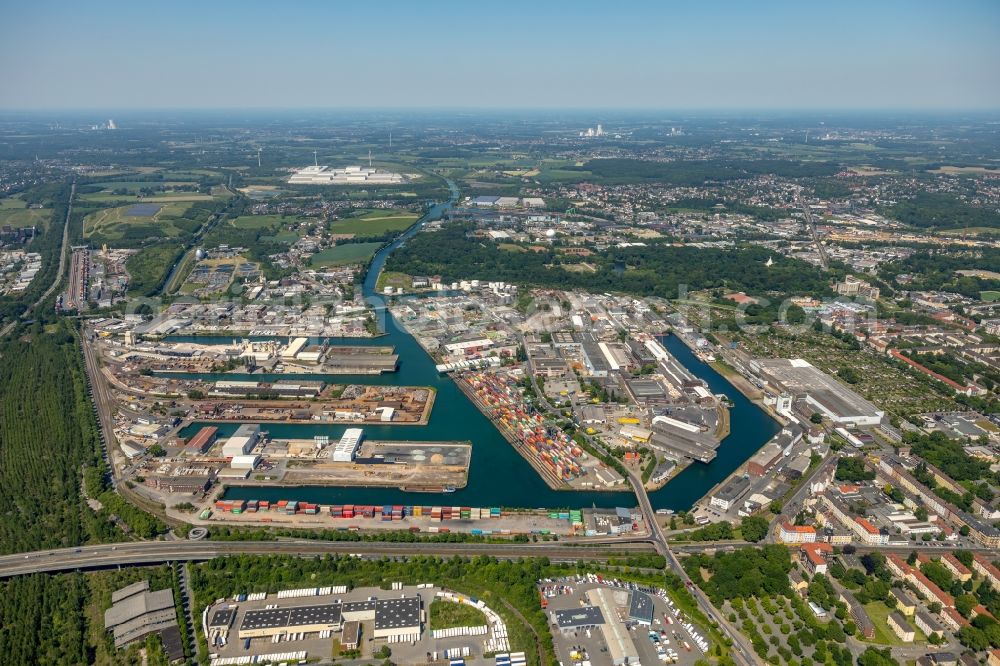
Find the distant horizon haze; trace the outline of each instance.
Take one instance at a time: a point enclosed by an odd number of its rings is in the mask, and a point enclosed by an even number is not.
[[[449,0],[427,3],[384,0],[376,5],[308,0],[292,3],[248,2],[126,2],[119,0],[85,3],[55,0],[6,4],[0,32],[0,109],[9,111],[254,110],[526,110],[580,111],[595,110],[749,112],[992,111],[1000,108],[1000,3],[991,0],[842,2],[828,5],[777,0],[751,3],[721,0],[702,2],[528,2],[462,3]]]

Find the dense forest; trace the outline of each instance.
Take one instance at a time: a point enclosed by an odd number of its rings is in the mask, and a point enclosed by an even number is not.
[[[798,178],[832,176],[840,170],[840,165],[827,162],[813,162],[782,160],[681,160],[669,162],[656,162],[645,160],[625,158],[592,159],[580,167],[564,167],[566,171],[575,170],[592,173],[596,180],[605,183],[633,183],[647,181],[656,181],[679,186],[698,186],[706,183],[736,180],[769,174],[785,178]]]
[[[912,288],[917,289],[949,291],[978,299],[982,290],[1000,290],[1000,280],[970,276],[960,276],[955,272],[961,270],[982,270],[1000,273],[1000,250],[992,248],[978,248],[974,251],[948,252],[917,252],[904,261],[899,261],[886,264],[880,269],[880,276],[887,281],[892,282],[896,276],[905,274],[913,277]]]
[[[588,263],[597,267],[597,272],[570,270],[579,260],[562,257],[554,247],[542,252],[511,252],[500,249],[495,243],[470,236],[471,226],[461,223],[446,224],[440,231],[418,234],[390,256],[386,269],[416,275],[440,275],[445,282],[467,279],[503,280],[523,285],[569,289],[578,288],[598,293],[612,291],[644,296],[676,298],[682,285],[690,289],[728,288],[756,295],[768,294],[827,293],[829,287],[820,270],[802,261],[784,258],[763,248],[707,249],[652,245],[643,247],[611,248],[599,255],[588,257]],[[775,262],[770,266],[765,265],[769,258]]]
[[[77,573],[54,575],[40,574],[16,577],[0,583],[0,655],[4,664],[37,664],[75,666],[79,664],[93,664],[104,666],[167,666],[168,661],[158,637],[151,637],[146,641],[123,650],[115,650],[111,635],[103,629],[103,612],[111,606],[111,592],[141,579],[148,579],[153,590],[176,586],[177,577],[174,567],[166,565],[85,574]],[[178,613],[178,620],[183,622],[183,613]],[[140,653],[141,648],[146,650],[145,659]]]
[[[0,344],[0,485],[0,501],[5,508],[0,518],[0,553],[75,546],[90,541],[115,541],[126,536],[110,518],[113,513],[134,533],[151,537],[164,530],[164,524],[124,500],[108,486],[106,465],[99,452],[97,423],[85,387],[85,377],[78,337],[70,319],[43,328],[39,323],[19,336],[12,336]],[[95,512],[84,503],[80,490],[84,485],[90,497],[101,501],[103,507]]]
[[[986,227],[1000,228],[1000,211],[973,206],[962,201],[951,194],[930,192],[920,192],[912,198],[899,202],[892,206],[884,207],[880,212],[910,226],[924,228],[956,229],[963,228]]]
[[[80,485],[83,465],[94,465],[97,437],[90,403],[85,392],[77,339],[69,323],[59,323],[51,333],[36,327],[23,336],[8,338],[0,348],[3,361],[0,365],[0,504],[5,507],[0,522],[0,552],[7,553],[29,550],[79,545],[86,537],[81,520]]]

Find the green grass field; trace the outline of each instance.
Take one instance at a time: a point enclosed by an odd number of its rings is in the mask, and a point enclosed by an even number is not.
[[[309,264],[314,268],[360,263],[364,263],[369,260],[380,247],[382,243],[355,243],[340,245],[325,249],[313,255]]]
[[[182,229],[165,220],[170,217],[181,217],[190,207],[190,202],[169,202],[162,205],[153,215],[145,216],[134,216],[127,214],[134,204],[105,209],[89,214],[84,220],[84,239],[96,234],[111,239],[120,238],[124,236],[126,229],[131,226],[146,226],[155,227],[158,235],[172,237],[179,236],[184,233]]]
[[[283,218],[279,215],[244,215],[236,218],[230,221],[231,225],[239,229],[276,229],[282,224]]]
[[[377,281],[376,287],[376,291],[381,293],[387,285],[395,288],[401,288],[407,290],[412,288],[412,277],[404,273],[389,271],[382,271]]]
[[[887,618],[891,612],[884,603],[876,601],[864,605],[875,627],[875,634],[871,642],[892,646],[914,645],[926,642],[926,636],[914,626],[915,640],[911,643],[905,643],[898,638],[895,633],[887,624]],[[909,618],[906,620],[913,626]]]
[[[15,197],[0,198],[0,226],[10,226],[16,228],[32,226],[44,226],[52,214],[52,209],[29,209],[24,201]]]
[[[377,236],[388,232],[404,230],[413,224],[418,218],[417,214],[402,210],[381,209],[368,211],[345,219],[334,221],[330,226],[331,233],[352,234],[366,236]]]
[[[485,615],[478,609],[465,604],[439,600],[433,600],[430,607],[430,626],[432,630],[469,626],[481,626],[486,623]]]
[[[987,291],[981,291],[980,296],[981,300],[988,302],[994,302],[1000,299],[1000,291],[995,291],[989,290]]]
[[[93,184],[106,190],[125,189],[131,193],[135,193],[144,188],[155,188],[162,187],[168,189],[173,189],[180,186],[192,186],[197,183],[190,181],[107,181]]]
[[[297,241],[299,237],[299,234],[293,231],[280,231],[273,235],[263,236],[259,239],[264,242],[272,242],[287,245],[291,245]]]

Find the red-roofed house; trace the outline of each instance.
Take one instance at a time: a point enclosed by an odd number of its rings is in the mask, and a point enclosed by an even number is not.
[[[823,552],[832,552],[832,547],[828,544],[806,544],[801,547],[801,551],[804,556],[801,561],[811,575],[822,574],[826,575],[828,567]],[[821,547],[826,545],[826,548]]]
[[[779,537],[782,542],[790,544],[813,543],[816,541],[816,529],[810,526],[798,526],[783,522],[779,531]]]
[[[861,541],[868,545],[884,545],[888,543],[888,534],[883,534],[866,519],[859,517],[855,517],[852,525],[852,529]]]
[[[956,632],[960,630],[961,628],[970,624],[964,617],[953,608],[944,608],[940,616],[942,621],[951,631]]]
[[[968,580],[972,577],[972,572],[963,564],[950,553],[947,553],[942,556],[940,563],[954,575],[960,582],[964,582]]]
[[[973,569],[991,581],[994,588],[1000,587],[1000,570],[982,555],[974,554]]]
[[[887,567],[896,577],[905,578],[913,568],[901,557],[897,554],[891,553],[886,556],[886,563]]]
[[[941,603],[943,607],[950,608],[954,608],[954,600],[952,596],[939,588],[936,584],[931,581],[921,572],[913,569],[907,577],[921,593],[931,601],[937,601]]]
[[[983,605],[979,604],[974,607],[971,614],[972,619],[980,615],[986,616],[995,620],[996,619]]]

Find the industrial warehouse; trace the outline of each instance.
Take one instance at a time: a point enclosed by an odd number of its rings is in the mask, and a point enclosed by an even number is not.
[[[762,378],[779,392],[800,403],[802,409],[810,413],[819,412],[840,427],[874,427],[881,423],[885,413],[870,402],[803,359],[760,359],[752,362],[750,366],[756,366]],[[778,409],[779,413],[790,410],[793,405]]]
[[[391,592],[375,588],[361,588],[349,591],[346,586],[335,586],[284,590],[275,594],[257,593],[237,595],[231,599],[218,601],[205,609],[202,616],[203,628],[215,660],[222,664],[233,657],[265,662],[272,653],[306,654],[310,657],[330,657],[330,640],[336,638],[342,650],[357,650],[366,658],[385,645],[391,645],[396,663],[415,663],[436,655],[444,659],[458,655],[471,658],[510,649],[506,626],[500,616],[480,601],[428,584],[404,587],[402,583],[393,583]],[[428,631],[430,607],[432,603],[469,605],[482,612],[482,625]]]
[[[388,184],[399,184],[405,182],[405,177],[401,174],[385,171],[371,167],[351,166],[340,169],[322,165],[313,165],[297,170],[288,180],[289,184],[320,185]]]
[[[600,578],[593,574],[562,579],[539,581],[543,609],[548,611],[555,646],[561,663],[590,663],[596,666],[618,666],[661,663],[693,663],[703,657],[708,646],[707,640],[676,606],[665,590],[653,588],[642,589],[634,583]]]

